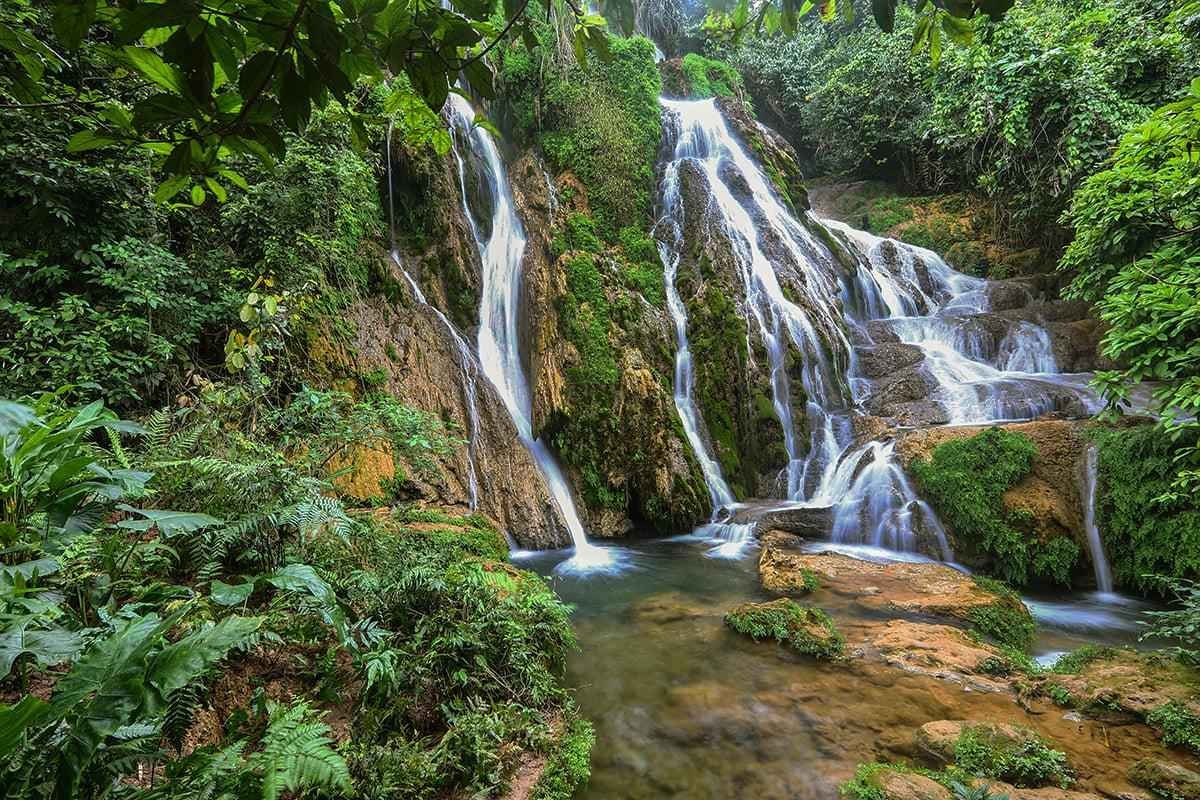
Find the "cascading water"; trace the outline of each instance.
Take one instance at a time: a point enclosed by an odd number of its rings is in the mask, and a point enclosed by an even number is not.
[[[662,100],[669,128],[674,128],[675,148],[664,170],[662,201],[664,217],[673,220],[676,235],[664,238],[664,260],[674,285],[674,271],[681,256],[682,226],[686,211],[681,194],[681,170],[687,166],[701,173],[712,196],[703,223],[708,231],[729,241],[744,289],[744,305],[767,354],[774,411],[782,426],[787,456],[787,497],[800,501],[834,469],[843,427],[834,416],[849,409],[851,400],[848,382],[844,378],[851,360],[850,345],[834,303],[840,286],[830,261],[818,257],[823,248],[783,206],[766,177],[734,137],[714,102]],[[801,442],[793,416],[788,359],[789,347],[799,351],[800,375],[807,402],[805,413],[810,440]],[[786,296],[776,271],[784,261],[795,276],[794,289],[803,296],[804,309]],[[760,238],[760,225],[768,230],[773,249],[769,257]],[[731,187],[730,178],[735,176],[747,195],[743,203]],[[686,319],[681,340],[686,344]],[[681,317],[674,314],[678,331]]]
[[[1087,450],[1082,471],[1082,494],[1085,528],[1090,555],[1093,563],[1097,587],[1101,593],[1110,594],[1113,590],[1113,581],[1111,571],[1103,545],[1096,517],[1096,498],[1098,478],[1098,449],[1091,445]]]
[[[479,490],[476,465],[477,457],[476,451],[479,425],[475,376],[478,370],[478,363],[465,339],[449,319],[435,306],[429,303],[419,285],[403,264],[397,244],[394,215],[392,160],[392,143],[393,125],[389,124],[386,141],[386,166],[387,170],[389,227],[391,243],[391,259],[406,281],[418,303],[432,311],[444,326],[456,347],[462,379],[462,384],[470,429],[467,449],[469,502],[471,510],[477,509]]]
[[[484,374],[498,392],[516,428],[523,445],[528,449],[544,479],[547,488],[572,538],[574,553],[560,568],[570,571],[584,571],[609,567],[614,564],[613,551],[589,544],[568,483],[559,463],[542,440],[534,438],[532,431],[530,393],[520,354],[519,327],[521,268],[526,242],[524,231],[516,210],[504,165],[495,143],[487,132],[474,124],[474,111],[469,102],[459,94],[451,93],[447,101],[448,117],[454,134],[454,152],[458,165],[464,211],[472,227],[481,256],[483,273],[478,341],[479,362]],[[469,204],[463,155],[458,148],[467,143],[482,161],[494,204],[489,232],[485,238]]]
[[[682,183],[685,168],[701,176],[710,199],[702,220],[688,220],[688,228],[728,240],[744,286],[743,307],[768,356],[774,409],[782,425],[788,459],[786,497],[795,504],[832,507],[834,541],[912,550],[923,542],[949,561],[952,556],[946,534],[932,509],[919,498],[895,456],[893,441],[852,445],[851,424],[872,384],[858,373],[851,344],[872,347],[877,324],[893,339],[921,350],[920,374],[935,387],[929,399],[947,423],[964,424],[1030,419],[1065,407],[1088,414],[1098,410],[1101,400],[1087,386],[1089,375],[1059,375],[1048,332],[1034,323],[989,315],[989,282],[957,272],[935,253],[828,221],[796,218],[781,204],[768,178],[733,135],[713,101],[663,101],[666,129],[674,132],[674,147],[663,169],[659,237],[670,312],[676,328],[676,403],[688,439],[700,462],[716,512],[730,503],[730,492],[702,434],[703,422],[692,396],[694,382],[685,308],[675,285],[683,249],[685,214]],[[810,439],[802,443],[794,421],[787,366],[790,349],[795,349],[807,401],[804,418]],[[845,249],[838,260],[808,229],[824,223],[832,246]],[[787,284],[799,301],[785,297],[779,276],[798,277]],[[842,272],[834,265],[848,261],[857,267]]]

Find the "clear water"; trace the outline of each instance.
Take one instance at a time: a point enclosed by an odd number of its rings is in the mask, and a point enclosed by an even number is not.
[[[1102,739],[1098,728],[1064,719],[1058,710],[1031,716],[1020,709],[1009,694],[963,690],[961,686],[860,660],[830,664],[795,656],[771,644],[753,643],[724,629],[722,614],[741,601],[768,599],[759,586],[755,557],[727,560],[708,557],[713,543],[697,535],[639,542],[630,547],[629,569],[621,575],[577,579],[554,572],[561,555],[541,553],[522,560],[521,566],[545,573],[560,596],[576,608],[573,619],[581,650],[569,662],[568,677],[584,715],[594,722],[597,734],[591,783],[578,797],[590,800],[650,800],[656,798],[790,800],[794,798],[836,798],[836,786],[851,775],[855,765],[905,746],[917,726],[936,719],[979,718],[1031,726],[1067,748],[1070,755],[1103,764],[1107,752],[1090,749]],[[1086,643],[1135,644],[1139,606],[1103,604],[1088,595],[1033,602],[1043,628],[1035,652],[1051,663],[1059,653]],[[849,600],[824,591],[811,600],[830,612],[851,641],[856,630],[876,619]],[[1113,774],[1095,773],[1078,788],[1091,789],[1090,780],[1120,782],[1120,765],[1113,764]],[[1137,725],[1109,735],[1135,736]],[[872,555],[884,560],[895,555],[879,550]]]

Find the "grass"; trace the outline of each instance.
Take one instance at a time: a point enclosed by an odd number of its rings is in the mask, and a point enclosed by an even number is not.
[[[725,614],[725,622],[732,630],[757,640],[772,639],[797,652],[825,659],[836,659],[844,654],[845,643],[828,614],[822,610],[801,605],[790,599],[785,598],[765,603],[746,603]]]

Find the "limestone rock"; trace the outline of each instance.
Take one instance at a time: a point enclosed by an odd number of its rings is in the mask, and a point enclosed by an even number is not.
[[[1161,796],[1177,798],[1181,800],[1197,800],[1200,796],[1200,774],[1175,763],[1154,759],[1144,759],[1133,764],[1129,771],[1129,780],[1136,785],[1153,791]]]
[[[912,673],[953,680],[987,691],[1000,691],[1009,688],[1006,681],[992,679],[978,673],[990,661],[1004,657],[995,648],[975,641],[959,629],[949,626],[901,620],[890,620],[869,632],[868,645],[879,653],[885,663]]]
[[[949,790],[930,778],[915,773],[891,769],[882,771],[872,779],[887,800],[949,800],[951,794]]]
[[[960,720],[940,720],[923,724],[915,734],[914,743],[916,750],[936,763],[945,764],[954,762],[956,745],[960,736],[969,730],[998,744],[1019,745],[1026,741],[1036,738],[1036,734],[1028,729],[1002,723],[980,722]]]

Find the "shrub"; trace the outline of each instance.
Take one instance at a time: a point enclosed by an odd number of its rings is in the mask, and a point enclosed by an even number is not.
[[[1154,425],[1110,431],[1098,430],[1093,433],[1099,452],[1098,464],[1097,521],[1116,582],[1120,585],[1146,590],[1158,588],[1151,576],[1156,574],[1177,578],[1200,576],[1200,496],[1174,495],[1171,490],[1179,469],[1175,458],[1179,444]]]
[[[707,58],[697,53],[689,53],[682,58],[681,67],[689,89],[691,98],[698,99],[716,97],[739,96],[742,92],[742,80],[740,74],[728,63],[720,60]]]
[[[1043,741],[1034,737],[1025,738],[1018,742],[991,735],[985,728],[969,727],[960,734],[955,746],[955,765],[973,775],[985,776],[1009,782],[1019,787],[1033,787],[1053,783],[1065,788],[1071,784],[1072,776],[1065,753],[1051,748]]]
[[[1200,719],[1180,703],[1170,702],[1151,711],[1146,718],[1147,723],[1160,729],[1162,741],[1167,745],[1185,747],[1200,754]]]
[[[1027,535],[1016,527],[1025,521],[1021,516],[1007,510],[1003,504],[1003,493],[1029,474],[1036,451],[1032,442],[1025,436],[998,428],[992,428],[970,438],[948,441],[936,447],[929,460],[920,459],[913,462],[912,470],[921,488],[929,497],[936,511],[952,528],[958,549],[978,558],[990,561],[992,570],[1008,581],[1020,585],[1028,583],[1031,567]]]
[[[823,658],[832,659],[840,657],[844,650],[844,640],[827,613],[819,609],[803,606],[790,599],[785,598],[765,603],[748,603],[733,609],[725,615],[725,623],[734,630],[756,640],[772,639],[798,652]]]
[[[532,800],[569,800],[587,781],[590,774],[590,755],[595,739],[592,724],[575,716],[570,721],[565,733],[556,744],[547,765],[531,795]]]

